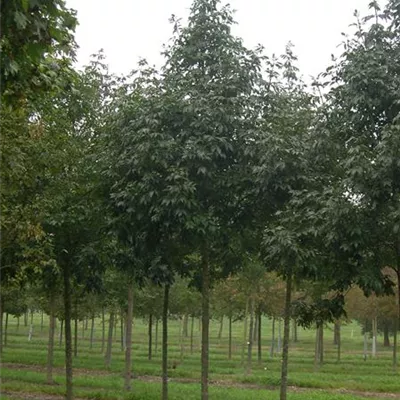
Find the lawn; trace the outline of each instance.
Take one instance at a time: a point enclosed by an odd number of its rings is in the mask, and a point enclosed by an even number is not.
[[[332,400],[366,398],[372,399],[387,398],[400,398],[400,373],[393,371],[391,363],[391,349],[384,348],[379,337],[377,357],[363,360],[363,339],[360,328],[355,322],[342,327],[342,349],[341,362],[336,361],[337,348],[333,344],[333,328],[326,326],[324,340],[325,346],[324,363],[318,370],[314,366],[314,331],[299,329],[298,342],[291,343],[289,367],[289,399]],[[153,345],[153,358],[148,360],[147,324],[138,318],[134,323],[133,364],[133,393],[122,392],[123,382],[124,354],[121,347],[118,325],[113,346],[111,369],[107,370],[104,364],[104,355],[101,351],[101,319],[95,321],[95,338],[93,349],[89,349],[89,329],[85,330],[82,322],[79,327],[78,356],[74,358],[74,380],[76,396],[83,399],[159,399],[161,395],[161,344]],[[263,322],[263,363],[257,363],[256,347],[254,351],[252,370],[248,374],[242,363],[243,322],[233,323],[233,357],[228,361],[228,331],[223,331],[222,338],[218,339],[219,323],[214,320],[211,324],[210,365],[210,398],[218,400],[279,399],[278,387],[280,379],[280,358],[278,354],[270,358],[269,349],[271,338],[271,322],[267,318]],[[55,385],[46,385],[45,380],[45,370],[47,351],[47,318],[41,330],[40,315],[35,315],[32,340],[28,340],[29,327],[22,324],[17,328],[16,320],[10,318],[7,342],[2,359],[2,399],[60,399],[64,392],[64,358],[63,345],[59,346],[58,334],[61,324],[57,324],[57,340],[55,352]],[[169,333],[170,385],[169,391],[171,399],[182,400],[198,399],[200,395],[199,379],[200,375],[200,333],[196,322],[194,331],[193,354],[190,350],[190,338],[179,339],[180,321],[171,320]],[[161,326],[157,339],[161,341]]]

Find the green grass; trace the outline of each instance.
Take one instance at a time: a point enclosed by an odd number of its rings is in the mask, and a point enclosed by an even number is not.
[[[333,333],[330,327],[326,328],[324,363],[318,370],[314,369],[313,355],[315,332],[299,330],[299,342],[290,344],[289,385],[300,389],[290,391],[289,399],[345,399],[355,399],[361,396],[360,392],[389,393],[400,394],[400,374],[393,371],[391,364],[391,349],[384,349],[380,339],[377,358],[363,361],[363,339],[359,328],[355,323],[342,327],[342,354],[340,363],[336,362],[336,348],[333,344]],[[161,374],[161,344],[153,345],[153,359],[148,361],[147,346],[147,325],[141,320],[135,320],[133,335],[133,374],[141,376],[154,376],[153,381],[134,380],[134,395],[122,392],[123,381],[124,355],[119,341],[120,335],[119,326],[113,345],[112,366],[108,372],[104,365],[104,356],[101,352],[101,321],[96,319],[94,348],[89,350],[89,330],[83,331],[81,323],[79,329],[78,357],[74,358],[75,375],[74,380],[76,396],[91,399],[159,399],[161,386],[157,379]],[[210,399],[277,399],[281,363],[279,355],[271,358],[269,354],[271,324],[266,318],[263,322],[263,360],[261,364],[257,364],[255,348],[253,366],[250,374],[246,374],[241,361],[243,325],[240,321],[234,324],[233,341],[234,345],[232,361],[227,359],[228,345],[227,332],[223,331],[223,338],[218,340],[217,335],[219,324],[215,321],[211,322],[210,361],[210,380],[224,383],[224,385],[210,387]],[[21,325],[17,330],[16,321],[10,318],[7,344],[1,361],[6,364],[2,369],[2,390],[8,392],[36,393],[60,395],[64,393],[64,378],[62,370],[64,363],[64,352],[57,339],[55,353],[55,379],[58,385],[50,386],[45,384],[45,367],[47,354],[47,317],[42,331],[40,327],[40,318],[36,315],[33,339],[28,341],[28,327]],[[193,355],[190,351],[190,338],[185,338],[182,347],[179,341],[179,321],[170,320],[169,355],[171,363],[178,362],[176,369],[170,369],[170,399],[199,399],[200,361],[200,333],[196,322]],[[339,393],[340,388],[354,392],[347,394]],[[161,325],[158,332],[161,341]],[[19,370],[17,364],[24,364]]]

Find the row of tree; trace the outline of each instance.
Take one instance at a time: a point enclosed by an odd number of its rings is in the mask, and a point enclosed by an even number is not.
[[[284,325],[281,400],[286,400],[289,335],[292,316],[304,327],[316,323],[322,339],[322,324],[339,320],[343,314],[345,292],[355,284],[366,294],[385,295],[396,293],[400,299],[400,161],[399,102],[400,1],[390,0],[383,10],[374,0],[370,5],[372,14],[362,19],[356,14],[355,35],[345,36],[342,55],[308,88],[300,78],[291,44],[281,57],[267,57],[262,47],[250,51],[231,33],[232,11],[215,0],[194,0],[186,27],[172,17],[173,37],[163,49],[164,65],[159,70],[142,61],[128,77],[117,77],[109,73],[101,53],[81,72],[73,68],[75,15],[61,0],[31,1],[15,0],[2,6],[1,123],[2,127],[1,210],[1,289],[36,285],[47,299],[49,316],[54,326],[57,296],[62,286],[65,336],[67,399],[73,399],[72,372],[74,293],[100,294],[110,304],[118,298],[122,280],[127,286],[125,320],[125,390],[131,390],[131,356],[134,286],[157,285],[163,289],[162,320],[163,400],[168,398],[168,321],[171,285],[181,276],[201,292],[201,399],[208,400],[210,298],[214,284],[239,272],[248,275],[248,293],[259,293],[269,283],[262,274],[272,271],[286,283],[280,292],[284,300]],[[397,365],[397,335],[400,313],[400,305],[392,317],[394,337],[393,364]],[[293,296],[297,289],[309,285],[312,296]],[[257,307],[255,294],[245,304],[251,316]],[[50,329],[49,343],[54,342],[54,329]]]

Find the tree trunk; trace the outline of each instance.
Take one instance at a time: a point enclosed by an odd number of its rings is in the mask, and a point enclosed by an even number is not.
[[[4,336],[4,347],[8,346],[7,345],[8,339],[8,323],[9,315],[7,311],[5,314],[5,319]]]
[[[121,347],[121,351],[125,351],[126,347],[125,333],[124,326],[124,319],[123,312],[121,309],[120,318],[120,337]]]
[[[209,364],[209,307],[210,297],[209,293],[210,289],[210,272],[208,256],[207,249],[203,249],[201,257],[202,257],[202,334],[201,357],[201,400],[208,400],[208,386]]]
[[[71,297],[70,266],[68,261],[64,266],[63,270],[64,290],[64,299],[65,329],[65,354],[66,376],[66,400],[73,400],[73,376],[72,353],[72,333],[71,326],[72,304]]]
[[[169,298],[169,290],[170,288],[168,284],[165,284],[164,289],[163,313],[162,316],[162,400],[168,400],[168,320]]]
[[[322,365],[324,361],[324,339],[323,341],[324,333],[324,326],[322,323],[320,327],[320,332],[319,337],[320,343],[319,347],[320,351],[320,357],[319,361],[320,365]]]
[[[33,310],[31,310],[30,315],[31,321],[30,319],[30,324],[33,325],[33,320],[34,314]]]
[[[28,312],[27,310],[24,314],[24,326],[27,327],[28,325]]]
[[[159,320],[160,319],[156,318],[155,335],[155,351],[156,355],[158,351],[158,334]]]
[[[374,317],[372,320],[372,357],[374,358],[376,357],[377,345],[376,347],[377,341],[377,317]]]
[[[281,318],[279,318],[278,321],[278,338],[277,349],[279,355],[281,353],[282,343],[281,326]]]
[[[390,347],[390,340],[389,329],[389,325],[387,321],[385,321],[383,326],[384,340],[384,347]]]
[[[1,295],[1,290],[0,292],[0,355],[2,354],[3,350],[3,307],[3,299]]]
[[[44,321],[44,313],[45,312],[41,311],[41,332],[43,331]]]
[[[82,322],[82,339],[84,339],[85,331],[85,319],[83,319]]]
[[[49,302],[49,333],[48,346],[47,369],[47,384],[54,384],[53,378],[53,374],[54,352],[54,347],[55,325],[55,308],[54,293],[51,292]]]
[[[94,348],[93,347],[94,330],[94,328],[95,318],[93,314],[91,320],[90,338],[90,349]]]
[[[315,346],[315,350],[314,365],[315,369],[317,369],[322,365],[323,361],[323,323],[321,322],[322,323],[317,323],[316,335]]]
[[[192,314],[191,321],[191,325],[190,342],[190,351],[192,355],[193,353],[193,349],[194,333],[194,317]]]
[[[258,326],[257,324],[258,332],[257,336],[258,348],[258,362],[261,363],[262,361],[262,314],[260,309],[258,312]]]
[[[183,321],[183,335],[184,337],[188,337],[189,336],[188,333],[188,326],[189,316],[188,314],[184,314]]]
[[[272,334],[271,341],[270,356],[271,358],[274,357],[275,349],[275,317],[273,317],[272,322]]]
[[[17,332],[19,332],[20,322],[20,318],[21,317],[17,316]]]
[[[220,321],[220,323],[218,335],[218,340],[221,340],[222,336],[223,328],[224,317],[222,314]]]
[[[105,314],[104,305],[102,308],[102,341],[101,352],[104,353],[105,343]]]
[[[367,359],[368,344],[367,339],[367,321],[365,321],[364,332],[364,338],[363,355],[364,361],[368,360]]]
[[[287,400],[287,387],[288,367],[288,363],[290,332],[291,304],[292,282],[292,275],[290,271],[286,280],[286,294],[285,298],[284,321],[284,334],[283,343],[282,364],[281,375],[280,396],[280,400]]]
[[[255,299],[251,298],[250,303],[250,319],[249,330],[247,346],[247,364],[246,373],[249,374],[251,373],[252,359],[253,340],[254,320],[254,300]]]
[[[395,270],[397,275],[397,316],[395,319],[394,329],[393,350],[393,367],[396,371],[398,366],[397,351],[397,337],[400,325],[400,242],[398,242],[397,249],[397,269]]]
[[[182,362],[184,357],[184,319],[182,319],[181,322],[181,329],[179,330],[179,334],[180,352],[180,362]]]
[[[334,326],[334,332],[333,343],[336,347],[338,344],[338,336],[340,329],[340,321],[335,321]]]
[[[110,369],[111,365],[112,344],[113,327],[114,323],[114,313],[115,312],[111,311],[109,319],[109,327],[108,334],[106,351],[105,358],[105,365],[107,369]]]
[[[247,348],[247,333],[248,317],[249,301],[249,297],[246,301],[246,305],[244,319],[243,336],[242,355],[242,360],[241,358],[242,364],[243,367],[244,365],[245,351]]]
[[[258,343],[258,325],[259,321],[258,314],[258,310],[255,310],[254,321],[253,338],[253,343]]]
[[[148,330],[148,359],[151,360],[152,358],[152,324],[153,318],[152,314],[149,315]]]
[[[74,338],[74,357],[77,357],[78,351],[78,303],[79,302],[75,301],[75,315]]]
[[[131,388],[131,377],[132,363],[131,359],[132,347],[132,335],[133,313],[133,283],[129,281],[128,290],[128,307],[126,321],[126,339],[125,362],[125,370],[124,389],[130,392]]]
[[[232,358],[232,317],[233,316],[229,315],[229,342],[228,359],[231,360]]]
[[[64,324],[64,320],[61,320],[60,327],[59,342],[59,347],[63,346],[62,345],[63,334]]]
[[[340,321],[337,321],[335,324],[336,341],[337,349],[337,362],[340,362],[341,358],[341,325]]]

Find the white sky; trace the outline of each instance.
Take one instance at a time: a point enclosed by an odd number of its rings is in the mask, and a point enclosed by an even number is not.
[[[342,40],[341,32],[350,32],[349,24],[354,22],[353,12],[356,8],[363,14],[367,13],[369,0],[222,0],[221,4],[229,3],[236,12],[235,19],[238,23],[233,33],[243,38],[245,46],[252,48],[261,43],[266,49],[267,54],[281,54],[289,40],[295,44],[295,52],[298,56],[301,73],[306,77],[315,76],[329,65],[331,54],[339,54],[342,50],[337,48]],[[78,65],[83,65],[88,62],[90,55],[103,48],[111,71],[117,73],[127,73],[136,67],[139,58],[146,58],[150,64],[160,65],[162,60],[160,53],[163,43],[167,42],[172,32],[172,28],[168,21],[172,13],[186,20],[192,0],[66,0],[67,6],[77,10],[79,23],[76,33],[76,39],[80,48],[78,52]]]

